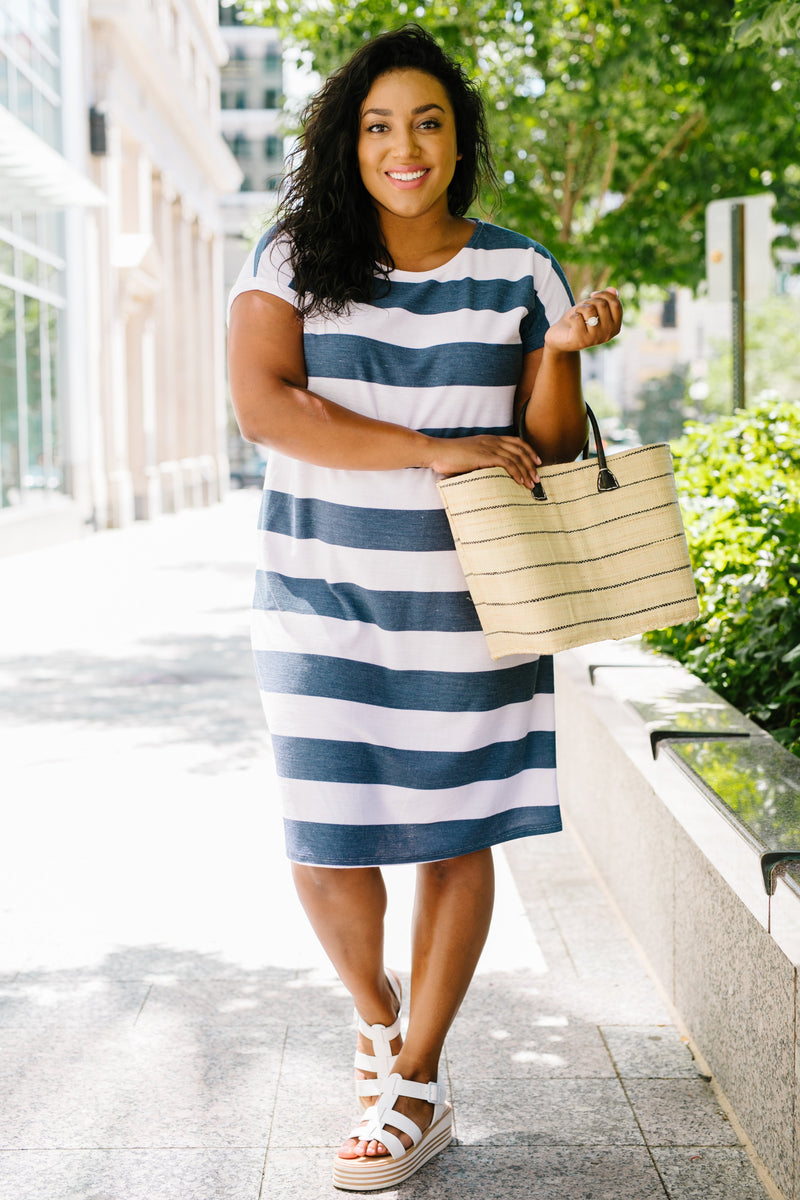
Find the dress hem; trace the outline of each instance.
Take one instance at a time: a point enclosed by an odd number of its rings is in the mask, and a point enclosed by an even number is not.
[[[559,813],[548,820],[526,827],[511,829],[504,834],[496,833],[487,838],[476,839],[475,843],[450,852],[421,856],[411,853],[391,855],[385,855],[378,860],[364,855],[357,856],[347,861],[324,861],[308,855],[300,856],[292,853],[287,845],[287,860],[300,865],[308,865],[333,869],[349,869],[401,865],[416,865],[462,857],[517,839],[560,832],[564,828]]]

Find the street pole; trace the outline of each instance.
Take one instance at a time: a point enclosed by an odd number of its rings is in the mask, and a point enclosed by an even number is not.
[[[745,379],[745,208],[743,203],[734,203],[731,207],[731,291],[732,313],[733,411],[745,409],[746,404]]]

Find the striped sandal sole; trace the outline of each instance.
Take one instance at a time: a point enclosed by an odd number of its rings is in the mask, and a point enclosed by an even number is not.
[[[445,1111],[435,1123],[427,1129],[418,1145],[408,1150],[404,1156],[398,1159],[387,1156],[375,1159],[366,1157],[349,1160],[338,1157],[334,1159],[333,1184],[337,1189],[357,1192],[379,1190],[395,1186],[406,1180],[446,1147],[451,1142],[453,1135],[453,1115],[451,1106],[447,1105]]]

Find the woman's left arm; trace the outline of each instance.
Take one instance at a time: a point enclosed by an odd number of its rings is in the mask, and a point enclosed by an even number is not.
[[[526,438],[545,464],[572,461],[578,454],[586,441],[587,425],[586,409],[581,394],[580,351],[610,341],[621,330],[622,308],[616,289],[610,288],[593,294],[571,309],[547,330],[544,347],[527,355],[515,402],[515,418],[528,400],[525,416]]]

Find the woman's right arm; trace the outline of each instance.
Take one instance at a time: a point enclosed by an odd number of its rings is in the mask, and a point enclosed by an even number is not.
[[[501,466],[522,485],[531,487],[536,479],[537,454],[518,438],[489,435],[457,439],[433,438],[406,427],[363,416],[308,390],[303,348],[302,323],[291,304],[262,291],[246,291],[235,299],[231,308],[228,351],[232,404],[243,436],[287,456],[323,466],[355,470],[385,470],[424,466],[446,476],[488,466]]]

